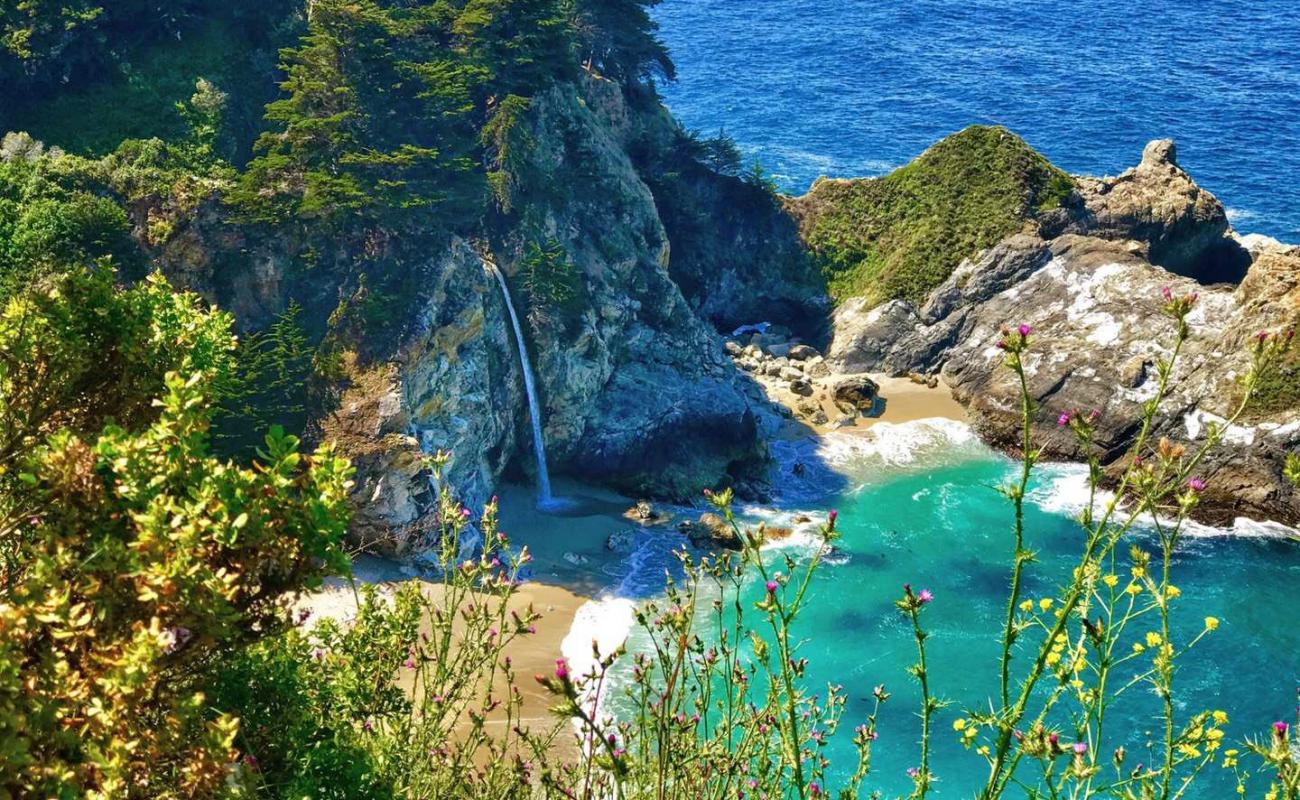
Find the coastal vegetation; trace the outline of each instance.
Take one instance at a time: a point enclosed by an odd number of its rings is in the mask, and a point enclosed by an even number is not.
[[[1007,486],[1006,609],[993,696],[949,699],[928,666],[931,621],[949,601],[944,588],[919,579],[897,588],[897,634],[915,644],[920,707],[901,712],[882,683],[858,720],[846,686],[812,686],[805,647],[809,587],[835,549],[843,521],[831,510],[808,547],[777,550],[736,508],[761,447],[754,407],[695,306],[755,282],[793,314],[821,306],[818,294],[919,303],[966,259],[1023,229],[1047,225],[1076,183],[1003,128],[970,127],[889,176],[851,183],[823,181],[803,200],[778,198],[772,179],[722,132],[708,139],[683,130],[658,106],[653,83],[675,73],[644,0],[185,0],[173,3],[27,0],[0,9],[0,128],[19,128],[0,143],[0,798],[547,798],[627,800],[870,797],[881,715],[915,712],[918,745],[909,796],[932,796],[946,773],[931,744],[951,729],[988,777],[960,790],[981,797],[1189,799],[1211,768],[1267,800],[1300,798],[1297,737],[1286,719],[1244,742],[1228,741],[1226,708],[1187,708],[1178,673],[1221,623],[1206,615],[1197,635],[1179,641],[1174,619],[1200,616],[1176,584],[1176,554],[1195,511],[1215,487],[1202,477],[1207,455],[1256,407],[1290,407],[1295,355],[1289,332],[1251,336],[1235,406],[1193,446],[1163,437],[1156,422],[1182,367],[1198,295],[1170,290],[1154,301],[1177,335],[1148,365],[1155,387],[1120,458],[1104,448],[1101,413],[1068,409],[1053,415],[1088,467],[1089,504],[1078,520],[1078,563],[1056,588],[1033,577],[1039,536],[1023,515],[1028,483],[1044,456],[1032,363],[1055,346],[1027,324],[1009,324],[993,344],[1017,390],[1019,472]],[[683,549],[664,590],[634,612],[640,642],[555,660],[543,675],[521,674],[509,651],[551,622],[521,598],[532,554],[502,529],[489,488],[531,436],[539,454],[554,436],[612,482],[618,470],[647,486],[702,489],[724,552]],[[380,507],[380,547],[397,540],[432,581],[363,588],[352,577],[357,520]],[[514,347],[536,347],[552,412],[600,409],[614,433],[589,440],[590,416],[544,421],[517,396]],[[1150,754],[1126,755],[1107,709],[1130,689],[1159,698]],[[317,618],[304,599],[330,579],[353,600],[347,619]],[[526,305],[529,340],[508,338],[491,259],[508,303],[515,290]],[[473,432],[477,451],[450,453],[431,445],[445,428]],[[541,689],[553,713],[526,717],[525,693]],[[791,370],[804,387],[817,350],[783,342],[810,365]],[[860,379],[853,412],[873,406],[876,384]],[[849,741],[853,763],[833,762],[829,744]],[[794,251],[797,221],[811,252]],[[593,374],[622,393],[599,394]]]
[[[951,275],[962,260],[973,256],[1064,203],[1074,188],[1072,179],[1012,133],[1001,127],[972,126],[936,144],[914,161],[880,178],[850,181],[822,180],[793,204],[805,238],[835,298],[865,297],[872,305],[899,298],[920,304],[929,292]]]

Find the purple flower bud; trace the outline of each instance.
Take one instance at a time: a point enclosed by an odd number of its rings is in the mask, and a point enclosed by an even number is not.
[[[1087,744],[1083,742],[1076,742],[1073,746],[1073,750],[1075,754],[1079,755],[1083,755],[1087,750]]]
[[[1029,336],[1032,331],[1032,326],[1023,323],[1018,326],[1017,330],[1019,334],[1022,338]]]
[[[1169,286],[1161,287],[1161,294],[1163,298],[1166,302],[1172,301],[1173,297],[1171,288]]]
[[[933,595],[929,589],[923,589],[917,596],[918,601],[922,604],[930,603],[933,599]]]
[[[1279,721],[1272,724],[1273,730],[1276,737],[1280,739],[1285,739],[1289,730],[1289,724]]]
[[[833,509],[828,512],[828,518],[830,526],[833,528],[836,523],[838,516],[838,510]]]
[[[563,657],[555,660],[555,677],[563,682],[569,679],[569,670],[567,662]]]
[[[1270,335],[1268,331],[1260,330],[1256,335],[1257,340],[1262,344],[1268,339]]]
[[[1206,489],[1206,482],[1200,478],[1194,477],[1188,480],[1188,488],[1195,493],[1200,493]]]
[[[770,580],[766,582],[766,589],[769,594],[774,594],[778,587],[777,582]]]
[[[907,775],[913,779],[917,778],[919,774],[919,770],[915,767],[911,767],[907,769]]]
[[[1071,420],[1071,416],[1070,412],[1060,412],[1062,413],[1058,416],[1057,425],[1063,427],[1069,424]]]

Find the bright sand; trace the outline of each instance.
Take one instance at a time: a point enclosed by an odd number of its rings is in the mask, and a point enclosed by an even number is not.
[[[534,679],[535,675],[553,674],[563,639],[568,633],[579,608],[586,602],[586,598],[560,586],[528,581],[519,588],[510,602],[510,608],[521,612],[529,606],[542,615],[536,624],[536,633],[515,639],[505,647],[502,655],[511,658],[516,673],[516,683],[522,695],[521,721],[535,731],[544,731],[556,723],[556,718],[548,711],[554,700]],[[340,579],[331,579],[324,588],[303,598],[297,606],[312,611],[311,619],[331,618],[346,623],[355,617],[358,597],[352,586]],[[440,605],[446,589],[440,583],[404,577],[395,564],[363,556],[353,565],[358,582],[377,584],[388,595],[401,583],[416,582],[435,605]],[[569,736],[563,734],[557,741],[562,753],[570,752],[573,746]],[[503,696],[504,685],[494,686],[494,696]],[[489,719],[488,724],[502,724],[503,719]],[[422,625],[422,630],[428,631],[427,619]]]

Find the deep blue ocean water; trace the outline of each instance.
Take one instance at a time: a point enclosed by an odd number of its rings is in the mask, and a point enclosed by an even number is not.
[[[974,123],[1007,125],[1068,172],[1113,175],[1136,163],[1147,140],[1164,137],[1177,139],[1181,164],[1228,207],[1235,228],[1300,242],[1300,5],[1290,0],[901,0],[664,0],[655,13],[678,68],[679,80],[662,88],[668,105],[683,124],[709,135],[723,129],[776,176],[784,191],[802,193],[817,176],[849,177],[878,174],[906,162],[942,136]]]

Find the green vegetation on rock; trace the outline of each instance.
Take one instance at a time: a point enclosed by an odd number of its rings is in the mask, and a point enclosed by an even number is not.
[[[885,176],[864,180],[820,180],[806,196],[790,202],[801,223],[802,234],[827,278],[832,295],[840,300],[861,295],[874,304],[898,298],[917,303],[951,274],[961,261],[1016,231],[1040,215],[1061,205],[1073,190],[1073,180],[1012,133],[1001,127],[973,126],[940,141],[915,160]]]

